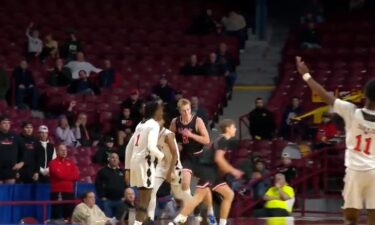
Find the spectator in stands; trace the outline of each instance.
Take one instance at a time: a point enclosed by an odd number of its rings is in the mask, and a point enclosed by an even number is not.
[[[22,132],[20,136],[25,148],[24,155],[24,164],[22,168],[19,173],[19,178],[21,182],[26,183],[31,183],[37,181],[39,176],[38,158],[37,155],[37,140],[34,138],[33,133],[33,125],[29,122],[26,121],[22,123]]]
[[[59,117],[59,123],[57,128],[56,129],[55,138],[56,136],[57,141],[62,143],[67,146],[71,147],[75,146],[79,146],[80,144],[77,140],[72,130],[69,125],[67,117],[64,115],[63,115]]]
[[[225,71],[224,67],[217,61],[217,57],[216,53],[213,53],[213,52],[209,54],[209,60],[203,65],[204,75],[211,76],[218,76],[227,75],[226,73],[230,74],[229,73],[228,71]]]
[[[282,156],[282,168],[280,169],[280,173],[282,173],[285,177],[286,180],[289,184],[296,176],[296,171],[297,171],[295,167],[293,166],[291,157],[290,156],[288,153],[284,153]]]
[[[136,125],[137,125],[135,120],[132,117],[130,108],[124,108],[122,109],[122,113],[120,116],[118,120],[117,127],[117,133],[118,145],[121,146],[125,146],[125,145],[130,138],[135,129]]]
[[[69,87],[68,88],[68,92],[74,94],[78,94],[83,95],[87,94],[92,95],[100,95],[100,89],[95,83],[88,79],[88,75],[86,71],[84,70],[80,70],[79,73],[79,79],[73,80]]]
[[[64,200],[74,200],[74,184],[78,179],[79,175],[77,166],[75,165],[73,161],[67,158],[67,149],[65,145],[61,144],[57,146],[57,158],[53,160],[49,163],[49,167],[51,187],[51,201]],[[64,204],[62,205],[52,205],[51,210],[51,218],[54,219],[62,219],[60,218],[68,219],[72,214],[74,208],[74,204]]]
[[[95,185],[98,196],[103,202],[104,210],[105,214],[109,217],[115,216],[122,206],[122,199],[125,187],[124,170],[120,168],[119,163],[120,163],[119,159],[119,155],[116,153],[111,153],[107,158],[107,166],[98,171],[96,178]],[[116,219],[121,219],[120,217]]]
[[[73,128],[73,132],[76,139],[83,146],[92,146],[92,145],[96,146],[98,144],[99,136],[95,126],[89,126],[87,122],[87,114],[83,113],[80,113],[77,118],[76,122],[75,123],[75,127]]]
[[[243,51],[245,47],[245,43],[247,38],[247,26],[245,18],[240,14],[234,11],[230,11],[227,17],[223,17],[221,21],[225,29],[225,31],[227,35],[237,37],[240,43],[240,49]]]
[[[262,98],[258,98],[255,100],[255,104],[256,108],[250,112],[249,117],[248,115],[249,122],[250,128],[249,126],[249,131],[253,139],[266,139],[271,140],[274,136],[275,131],[276,127],[274,119],[272,113],[264,106],[264,102]]]
[[[62,54],[62,55],[68,62],[76,59],[77,53],[81,51],[82,51],[82,46],[80,42],[81,41],[78,41],[76,36],[74,32],[72,32],[69,34],[69,38],[71,38],[65,42],[61,50]]]
[[[11,126],[11,122],[9,117],[5,116],[0,116],[0,184],[14,184],[16,180],[16,175],[19,170],[23,167],[24,163],[23,161],[24,157],[24,146],[21,139],[15,134],[10,131]]]
[[[180,73],[183,75],[187,75],[185,76],[192,75],[201,75],[203,74],[203,70],[201,65],[198,63],[198,59],[196,54],[192,54],[190,57],[189,62],[188,62],[181,68]]]
[[[133,89],[130,93],[130,97],[126,100],[122,102],[121,107],[124,108],[129,108],[131,111],[132,118],[138,123],[142,118],[141,112],[143,101],[140,99],[139,92],[137,89]]]
[[[56,60],[56,64],[54,68],[50,73],[47,79],[47,82],[50,86],[63,87],[67,86],[71,83],[72,79],[72,75],[69,68],[63,67],[63,61],[60,57]]]
[[[218,24],[213,17],[213,11],[210,9],[204,9],[201,14],[195,18],[194,18],[191,26],[188,32],[188,33],[198,35],[204,35],[212,33],[216,31]]]
[[[100,81],[100,87],[107,88],[111,88],[113,84],[115,81],[116,72],[113,68],[110,60],[106,59],[104,62],[104,69],[99,73]]]
[[[120,218],[119,220],[122,222],[128,221],[129,217],[129,214],[131,209],[134,210],[134,215],[135,213],[135,209],[136,205],[135,200],[135,193],[133,189],[129,187],[124,192],[124,200],[123,204],[121,208],[118,212],[116,216],[116,218]]]
[[[80,73],[83,69],[86,73],[88,78],[91,72],[99,73],[103,70],[93,66],[92,64],[86,61],[85,60],[83,52],[78,52],[77,54],[77,58],[75,61],[71,61],[67,64],[64,66],[67,67],[71,70],[73,80],[74,79],[79,79],[80,77]]]
[[[114,138],[109,136],[102,139],[104,140],[100,143],[99,144],[98,150],[96,152],[94,156],[94,161],[95,163],[103,165],[103,166],[108,165],[108,160],[111,154],[114,153],[118,154],[121,158],[125,157],[125,155],[123,151],[119,151],[118,149],[114,147]]]
[[[266,202],[263,209],[259,209],[254,211],[254,217],[286,217],[291,215],[294,202],[294,191],[292,187],[288,186],[284,175],[279,173],[275,175],[275,181],[274,186],[268,189],[264,196],[264,199]]]
[[[39,174],[38,177],[38,181],[44,183],[48,183],[50,182],[49,175],[49,165],[50,161],[51,161],[57,157],[55,149],[52,143],[49,142],[49,131],[47,126],[43,125],[42,125],[38,128],[39,136],[39,140],[37,144],[36,143],[37,164],[37,169]]]
[[[24,104],[24,98],[26,97],[30,97],[31,99],[31,108],[33,109],[37,109],[38,103],[38,95],[34,80],[32,73],[28,68],[28,63],[24,60],[22,60],[19,67],[15,68],[13,72],[13,77],[15,81],[16,95],[16,106],[20,108],[22,108]]]
[[[39,31],[35,29],[33,30],[31,34],[30,35],[30,30],[33,28],[34,24],[32,23],[30,23],[26,30],[26,35],[28,39],[27,50],[26,58],[29,60],[30,60],[37,57],[41,54],[43,47],[43,43],[41,39],[39,37]]]
[[[324,16],[323,18],[324,12],[324,10],[322,4],[318,1],[320,0],[311,0],[305,4],[305,8],[303,14],[303,15],[301,18],[301,23],[307,23],[311,22],[316,23],[320,23],[324,21]]]
[[[301,105],[300,107],[301,101],[298,97],[293,97],[292,100],[292,104],[286,108],[283,114],[282,119],[280,130],[280,135],[286,139],[290,139],[292,134],[291,131],[293,130],[291,130],[294,123],[293,119],[303,112]]]
[[[166,75],[162,75],[160,79],[159,84],[153,87],[152,92],[152,96],[155,100],[156,97],[158,97],[166,104],[167,104],[172,101],[174,93],[174,91],[172,87],[168,84],[168,81]]]
[[[57,41],[53,39],[53,37],[51,33],[47,34],[43,49],[40,55],[40,59],[43,64],[49,56],[54,59],[55,59],[59,57],[59,50],[58,43]]]
[[[4,69],[1,69],[0,67],[0,101],[3,100],[5,100],[6,96],[7,93],[10,88],[10,80]]]
[[[191,112],[196,115],[202,119],[206,126],[207,127],[209,120],[207,110],[199,105],[199,98],[197,96],[193,96],[192,98],[191,96]]]
[[[176,91],[174,98],[174,99],[169,105],[168,103],[167,109],[168,117],[170,118],[174,118],[180,115],[177,105],[179,100],[183,98],[183,94],[182,91]]]
[[[75,207],[72,216],[71,221],[72,219],[72,223],[86,225],[115,225],[117,221],[113,218],[112,219],[107,217],[104,213],[96,204],[96,200],[95,193],[91,191],[87,192],[85,192],[82,196],[82,202]]]
[[[225,66],[230,72],[235,72],[235,63],[233,57],[228,51],[228,49],[226,43],[222,42],[221,42],[219,46],[219,48],[217,52],[216,51],[217,57],[217,61],[221,64]]]
[[[266,178],[256,183],[253,187],[253,197],[256,199],[262,198],[264,195],[267,189],[270,185],[271,184],[270,180]],[[257,180],[261,179],[267,175],[270,172],[266,169],[265,162],[261,160],[257,160],[255,163],[255,167],[252,174],[252,179]]]
[[[328,113],[324,113],[323,115],[322,122],[318,127],[318,128],[315,140],[315,147],[319,149],[325,147],[330,146],[333,144],[330,140],[336,137],[340,134],[340,132],[336,125],[332,122],[332,115]]]
[[[301,48],[306,49],[312,49],[321,48],[321,41],[318,32],[315,27],[315,23],[311,22],[309,22],[307,27],[302,32],[300,36],[300,42]]]

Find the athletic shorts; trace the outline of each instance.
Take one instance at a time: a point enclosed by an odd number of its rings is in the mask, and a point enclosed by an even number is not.
[[[367,209],[375,209],[375,169],[364,171],[358,171],[347,168],[346,170],[346,174],[344,178],[344,189],[342,193],[344,200],[344,204],[343,208],[345,209],[352,208],[357,209],[361,209],[364,207]]]
[[[197,188],[203,188],[210,187],[214,184],[215,184],[217,177],[216,169],[210,166],[202,164],[200,161],[199,157],[193,157],[186,159],[182,160],[183,171],[187,171],[191,173],[195,177],[199,178],[197,185]]]
[[[149,154],[145,156],[140,154],[139,155],[135,155],[133,156],[130,164],[130,184],[131,186],[141,188],[141,187],[149,189],[153,188],[154,184],[155,172],[155,159]]]

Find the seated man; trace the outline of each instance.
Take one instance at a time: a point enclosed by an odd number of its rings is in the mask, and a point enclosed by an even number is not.
[[[99,95],[100,95],[100,89],[95,83],[91,82],[88,78],[88,76],[85,70],[81,70],[79,73],[79,79],[74,80],[68,88],[68,92],[72,94],[89,94],[94,95],[92,94]]]
[[[86,72],[87,76],[89,76],[91,72],[98,73],[99,73],[103,70],[99,68],[97,68],[90,63],[86,61],[85,60],[83,52],[78,52],[77,55],[77,59],[74,61],[72,61],[65,65],[65,67],[69,68],[71,70],[72,74],[72,79],[79,79],[81,70],[83,70]]]
[[[83,194],[82,199],[83,202],[77,205],[74,210],[71,219],[73,224],[74,223],[85,225],[95,225],[116,224],[116,221],[117,222],[115,218],[111,219],[107,217],[106,216],[100,208],[95,204],[96,200],[94,192],[87,192]]]
[[[265,194],[264,199],[266,202],[263,209],[259,209],[254,211],[254,217],[286,217],[291,215],[293,205],[294,201],[294,196],[295,196],[293,188],[287,185],[284,174],[279,173],[275,175],[275,182],[274,186],[269,188]]]
[[[20,108],[24,107],[24,98],[26,97],[30,97],[31,99],[31,109],[37,109],[38,98],[37,91],[32,73],[28,68],[28,64],[26,60],[22,60],[19,67],[15,68],[13,72],[13,77],[15,82],[16,94],[16,106]]]

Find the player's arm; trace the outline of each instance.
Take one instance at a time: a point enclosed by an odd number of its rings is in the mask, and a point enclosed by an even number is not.
[[[216,149],[214,160],[215,158],[215,162],[220,170],[225,173],[229,173],[231,174],[237,169],[232,166],[225,158],[225,155],[226,151],[218,149],[217,151]]]
[[[160,130],[159,123],[158,125],[155,121],[155,125],[153,125],[150,129],[147,139],[147,147],[148,149],[151,153],[153,155],[161,161],[164,156],[164,154],[159,150],[157,146],[159,131]]]
[[[334,96],[327,92],[327,90],[321,85],[313,79],[309,73],[309,69],[306,64],[302,61],[301,57],[297,56],[296,59],[296,63],[297,69],[300,74],[306,82],[312,91],[322,98],[324,102],[325,102],[329,105],[333,106],[335,102],[336,98]]]
[[[133,152],[134,142],[134,134],[133,134],[126,147],[125,158],[125,181],[127,185],[130,185],[130,164]]]
[[[208,145],[210,142],[210,140],[208,132],[204,123],[202,119],[201,118],[197,118],[196,123],[197,123],[196,126],[199,133],[199,135],[195,134],[194,134],[190,132],[189,133],[187,136],[200,143],[204,145]]]
[[[177,148],[177,144],[175,140],[175,136],[174,133],[172,133],[167,135],[166,142],[169,147],[172,157],[171,163],[170,163],[167,175],[169,176],[172,174],[175,164],[176,166],[177,158],[177,153],[178,149]]]
[[[176,125],[176,118],[174,118],[171,122],[169,129],[171,131],[174,133],[176,133],[177,130]]]

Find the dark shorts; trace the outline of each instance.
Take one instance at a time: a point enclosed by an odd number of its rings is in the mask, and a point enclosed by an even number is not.
[[[17,171],[16,171],[11,168],[0,168],[0,180],[16,179],[16,177]]]
[[[197,186],[197,188],[204,188],[208,187],[213,188],[218,187],[226,183],[224,177],[220,176],[215,166],[205,165],[207,164],[202,164],[199,157],[191,157],[193,158],[183,159],[182,161],[183,171],[187,171],[191,173],[195,177],[199,178]]]

